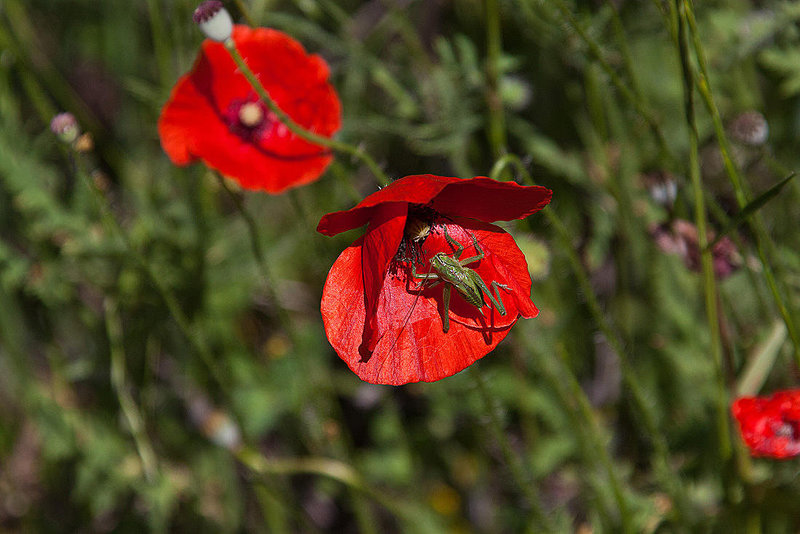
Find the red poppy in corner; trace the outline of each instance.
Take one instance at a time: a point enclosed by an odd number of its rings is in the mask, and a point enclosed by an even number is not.
[[[733,415],[737,419],[742,436],[752,455],[783,459],[800,455],[800,390],[779,391],[768,397],[743,397],[736,400],[732,406]]]
[[[338,354],[361,379],[373,383],[397,385],[420,381],[436,381],[459,372],[495,348],[520,316],[530,318],[539,314],[530,297],[532,283],[525,258],[510,235],[490,222],[525,218],[548,205],[553,192],[541,186],[526,186],[479,177],[468,179],[419,175],[405,177],[374,193],[350,210],[326,214],[319,223],[317,231],[330,236],[367,224],[366,233],[342,253],[331,268],[323,292],[321,310],[327,337]],[[458,282],[457,275],[466,276],[466,281]]]
[[[186,165],[198,159],[225,175],[238,181],[242,187],[276,193],[314,181],[322,174],[332,159],[331,151],[297,137],[261,102],[222,44],[206,39],[191,72],[180,78],[160,116],[158,126],[162,147],[175,165]],[[276,30],[236,25],[233,31],[233,38],[239,51],[277,105],[302,127],[322,136],[330,137],[339,129],[341,121],[340,102],[334,90],[328,82],[328,68],[323,59],[315,55],[308,55],[300,44],[285,34]]]

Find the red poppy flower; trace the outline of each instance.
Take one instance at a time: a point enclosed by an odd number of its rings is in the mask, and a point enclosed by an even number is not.
[[[223,44],[206,39],[191,72],[179,79],[159,118],[158,129],[164,151],[176,165],[186,165],[198,159],[225,175],[238,181],[242,187],[275,193],[314,181],[322,174],[332,159],[331,151],[297,137],[260,101],[254,90],[237,68]],[[239,51],[277,105],[302,127],[320,135],[331,137],[340,127],[340,101],[328,81],[328,68],[322,57],[306,54],[302,46],[284,33],[274,30],[236,25],[233,31],[233,38]]]
[[[738,421],[742,436],[753,456],[762,456],[783,459],[800,455],[800,390],[789,390],[774,393],[771,397],[743,397],[736,400],[732,406],[733,415]]]
[[[367,224],[366,233],[342,253],[331,268],[323,292],[321,309],[327,337],[338,354],[359,377],[368,382],[397,385],[419,381],[435,381],[457,373],[495,348],[519,317],[533,318],[539,313],[530,298],[531,280],[524,256],[510,235],[490,222],[525,218],[549,204],[553,192],[543,187],[526,186],[479,177],[468,179],[421,175],[402,178],[366,198],[353,209],[324,215],[317,230],[328,236]],[[505,314],[481,291],[482,305],[470,304],[461,293],[444,283],[413,277],[436,273],[430,262],[438,253],[465,262],[471,258],[482,257],[463,266],[478,274],[488,290],[499,295]],[[445,303],[447,292],[452,295],[448,307]]]

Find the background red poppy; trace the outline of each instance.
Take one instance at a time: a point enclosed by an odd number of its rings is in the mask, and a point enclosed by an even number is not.
[[[778,459],[788,458],[800,455],[800,390],[779,391],[768,397],[743,397],[736,400],[732,406],[733,415],[737,419],[742,436],[745,442],[753,455],[770,457]]]
[[[238,181],[242,187],[275,193],[316,180],[324,171],[332,159],[331,151],[298,138],[262,106],[263,121],[253,128],[241,124],[238,112],[243,104],[259,102],[255,92],[237,68],[224,46],[207,39],[190,73],[180,78],[160,116],[158,130],[164,150],[175,164],[186,165],[198,159],[225,175]],[[317,134],[330,137],[340,128],[340,101],[328,81],[329,70],[324,60],[316,55],[308,55],[297,41],[277,30],[236,25],[232,36],[240,52],[278,106],[300,125]]]

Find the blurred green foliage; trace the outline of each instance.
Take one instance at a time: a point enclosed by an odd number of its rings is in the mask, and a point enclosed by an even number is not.
[[[0,530],[26,532],[255,531],[288,532],[538,532],[488,424],[487,413],[468,371],[437,383],[394,388],[364,384],[337,358],[325,339],[317,304],[328,268],[356,233],[326,239],[313,231],[322,213],[348,208],[376,187],[367,170],[341,157],[320,181],[278,197],[237,191],[255,218],[275,286],[269,287],[251,251],[247,228],[233,201],[202,165],[174,168],[160,149],[154,124],[175,80],[190,67],[202,38],[191,22],[193,1],[4,0],[0,5]],[[572,240],[566,247],[543,215],[509,226],[529,258],[539,318],[521,321],[502,345],[472,368],[484,377],[509,440],[525,466],[557,530],[663,532],[788,532],[800,529],[796,512],[800,491],[796,461],[749,460],[733,430],[734,458],[723,461],[716,426],[719,372],[730,397],[796,386],[799,377],[791,344],[757,258],[752,226],[733,232],[741,268],[718,286],[723,348],[721,371],[711,356],[701,277],[655,244],[651,227],[677,218],[694,220],[681,69],[668,2],[507,0],[499,2],[503,44],[497,88],[487,77],[485,2],[388,0],[244,0],[228,5],[238,21],[244,7],[256,22],[285,31],[328,60],[344,108],[342,140],[364,146],[393,177],[424,173],[461,176],[488,175],[493,165],[487,99],[495,90],[503,103],[509,152],[518,155],[537,181],[555,191],[550,209],[567,226]],[[754,196],[798,168],[800,117],[800,1],[736,1],[698,2],[695,13],[717,107],[726,126],[751,109],[762,113],[770,132],[767,143],[752,147],[729,128],[736,162]],[[768,258],[791,314],[800,307],[799,187],[795,180],[758,212],[768,236]],[[666,468],[680,476],[689,511],[678,508],[652,460],[656,439],[646,432],[613,344],[600,330],[569,254],[575,251],[606,317],[615,331],[669,453]],[[701,167],[713,228],[723,228],[737,209],[708,114],[697,96]],[[47,128],[51,116],[70,110],[93,139],[93,149],[80,153],[61,146]],[[656,175],[674,182],[678,198],[667,208],[652,199],[647,186]],[[259,469],[238,446],[271,460],[298,459]],[[164,297],[173,295],[185,325]],[[281,309],[289,315],[291,332],[281,326]]]

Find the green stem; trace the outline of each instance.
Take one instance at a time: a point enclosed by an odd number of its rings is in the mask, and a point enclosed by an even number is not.
[[[161,83],[165,84],[169,82],[171,77],[170,56],[170,47],[167,41],[167,36],[162,17],[163,9],[159,4],[158,0],[147,0],[147,6],[151,29],[154,53]]]
[[[347,464],[333,459],[318,457],[274,459],[268,459],[256,450],[247,447],[243,447],[235,453],[237,459],[251,471],[262,476],[271,475],[291,475],[308,474],[326,477],[337,481],[349,488],[369,497],[380,504],[394,515],[408,521],[412,521],[418,518],[418,513],[411,504],[394,496],[389,496],[382,492],[375,489],[368,484],[357,471]]]
[[[118,312],[116,303],[110,298],[106,298],[104,302],[106,329],[110,346],[111,381],[121,407],[123,415],[127,422],[134,440],[138,454],[141,460],[145,476],[148,482],[154,482],[158,473],[156,456],[146,434],[140,411],[126,385],[125,372],[125,355],[122,340],[122,324]]]
[[[611,456],[602,437],[602,430],[593,411],[591,404],[584,391],[566,362],[566,354],[562,349],[559,356],[549,358],[556,367],[555,371],[550,370],[542,358],[541,366],[561,398],[562,402],[569,410],[575,423],[585,456],[595,463],[599,463],[608,481],[618,508],[622,532],[629,533],[635,532],[635,526],[631,508]]]
[[[675,0],[679,16],[678,23],[678,38],[680,60],[682,68],[684,88],[684,109],[687,123],[689,127],[689,173],[694,195],[696,224],[698,233],[698,245],[701,251],[701,259],[706,313],[710,337],[712,359],[715,366],[717,385],[717,430],[719,445],[719,454],[723,466],[727,466],[732,454],[727,406],[728,400],[723,363],[716,282],[713,267],[712,251],[707,249],[708,239],[704,194],[701,178],[698,152],[699,138],[696,122],[696,114],[694,102],[694,75],[689,52],[686,16],[687,4],[686,0]]]
[[[194,351],[208,367],[216,381],[224,387],[227,383],[226,377],[209,347],[201,331],[193,329],[189,318],[181,308],[177,299],[172,291],[161,279],[143,255],[134,247],[125,231],[111,212],[103,193],[95,187],[88,175],[83,170],[79,170],[79,174],[92,194],[100,212],[103,223],[111,234],[115,234],[119,237],[128,253],[139,267],[151,281],[167,307],[168,311],[175,321],[179,329]]]
[[[224,44],[239,69],[257,93],[259,97],[287,128],[298,137],[315,144],[350,155],[362,161],[370,170],[382,186],[388,185],[391,181],[374,160],[361,148],[309,131],[298,124],[275,103],[261,83],[249,67],[239,52],[232,38],[229,38]]]
[[[507,150],[507,144],[505,120],[502,99],[500,93],[500,71],[499,66],[502,47],[501,25],[498,0],[485,0],[487,52],[486,68],[487,86],[487,91],[486,95],[489,114],[489,136],[494,158],[500,158]]]
[[[481,374],[470,367],[469,372],[481,397],[488,419],[490,431],[500,447],[506,464],[516,484],[523,495],[529,507],[533,519],[541,528],[553,533],[556,529],[542,507],[541,500],[532,478],[525,468],[522,461],[512,448],[498,416],[498,407],[488,391],[485,382]]]
[[[224,177],[220,174],[215,172],[221,186],[233,201],[237,209],[247,225],[252,251],[264,280],[268,296],[275,304],[279,321],[283,330],[289,338],[297,353],[303,353],[299,348],[300,342],[289,313],[282,305],[276,290],[277,286],[275,279],[267,262],[262,248],[260,235],[255,219],[245,205],[240,195],[230,189]],[[366,532],[366,526],[372,522],[372,514],[368,504],[358,495],[351,495],[351,500],[357,520],[364,525],[362,531]],[[320,395],[316,395],[312,404],[316,412],[327,411],[323,404],[331,404],[335,401],[327,397],[327,388],[318,390]],[[341,442],[339,449],[346,457],[350,455],[350,448],[346,440],[339,438]],[[306,216],[297,196],[290,196],[291,200],[296,209],[305,218]],[[303,376],[311,376],[309,368],[303,370]],[[306,359],[300,358],[300,365],[307,367]]]
[[[720,114],[711,91],[706,61],[696,24],[691,1],[686,2],[685,15],[693,39],[692,43],[700,72],[696,84],[712,119],[717,140],[727,174],[732,184],[739,208],[744,208],[748,203],[748,195],[745,184],[736,165],[731,157],[731,150]],[[794,346],[794,356],[796,364],[800,367],[800,333],[794,319],[795,315],[782,296],[788,292],[779,287],[770,258],[769,249],[772,245],[759,213],[754,213],[748,222],[755,237],[757,251],[765,278],[776,305],[786,325]]]
[[[631,103],[639,114],[646,122],[655,136],[663,155],[673,162],[677,161],[670,149],[658,120],[645,103],[643,99],[624,82],[605,58],[601,48],[577,20],[564,0],[550,0],[560,11],[571,27],[588,48],[591,54],[598,62],[603,70],[623,97]]]
[[[251,15],[248,8],[242,0],[232,0],[237,9],[244,19],[247,25],[252,27],[256,26],[255,21]]]

